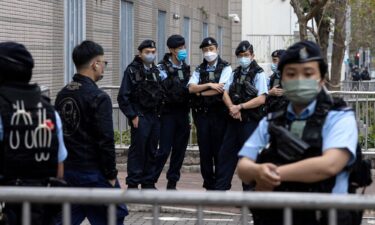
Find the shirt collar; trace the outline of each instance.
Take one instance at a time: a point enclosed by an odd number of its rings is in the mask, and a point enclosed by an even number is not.
[[[305,120],[313,114],[315,110],[317,102],[317,100],[312,101],[307,107],[303,109],[299,116],[295,115],[297,114],[295,113],[291,103],[288,104],[287,111],[287,119],[292,120],[290,121],[297,120]]]
[[[206,70],[208,71],[212,71],[216,70],[216,67],[218,63],[218,59],[217,58],[215,62],[211,67],[208,63],[207,66]]]
[[[174,64],[170,56],[169,58],[169,62],[171,62],[173,68],[177,68],[178,69],[182,68],[183,62],[181,61],[179,65]]]

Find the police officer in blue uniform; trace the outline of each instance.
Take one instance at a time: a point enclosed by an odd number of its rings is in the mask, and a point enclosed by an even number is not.
[[[0,46],[0,152],[0,185],[11,186],[56,186],[57,182],[56,178],[63,179],[63,162],[67,156],[67,151],[64,144],[61,120],[54,108],[50,103],[48,98],[42,95],[41,91],[38,85],[34,84],[28,84],[32,76],[32,70],[34,66],[34,61],[29,51],[21,44],[13,42],[2,42]],[[50,205],[31,204],[31,224],[46,225],[53,224],[54,218],[60,210]],[[22,223],[22,212],[20,204],[16,204],[6,203],[2,213],[1,223],[13,225],[17,225]],[[6,216],[7,221],[3,221]]]
[[[267,118],[262,119],[259,125],[252,135],[245,144],[239,154],[241,158],[238,164],[238,175],[246,183],[254,182],[256,191],[320,192],[342,194],[348,193],[349,172],[348,167],[355,161],[358,138],[358,132],[354,112],[346,106],[345,102],[338,98],[332,98],[327,92],[324,86],[324,80],[327,69],[327,65],[324,61],[319,48],[315,43],[308,41],[301,41],[288,48],[281,58],[278,68],[281,73],[281,81],[285,95],[290,101],[287,107],[278,112],[269,114]],[[274,225],[282,223],[283,219],[282,210],[253,210],[253,214],[256,225]],[[316,216],[316,212],[311,210],[293,210],[293,224],[301,224],[314,225],[327,223],[325,214],[320,218]],[[338,224],[351,224],[350,213],[338,211]]]
[[[131,143],[128,154],[127,170],[128,174],[126,181],[127,187],[136,189],[141,184],[142,189],[155,189],[155,181],[154,177],[156,162],[155,162],[158,144],[160,136],[160,108],[163,98],[163,92],[158,67],[154,64],[156,51],[155,42],[151,40],[145,40],[139,45],[138,49],[139,53],[135,57],[133,61],[125,70],[118,96],[119,107],[128,119],[131,126]]]
[[[193,93],[192,104],[192,112],[194,121],[197,131],[197,136],[200,155],[200,167],[202,176],[204,180],[203,187],[209,190],[214,190],[217,177],[216,171],[218,166],[218,153],[222,143],[227,122],[226,118],[227,112],[225,105],[222,99],[224,91],[224,85],[228,83],[232,74],[232,70],[229,63],[223,60],[218,54],[218,43],[214,38],[208,37],[203,40],[200,46],[204,57],[203,63],[197,67],[189,81],[188,85],[190,93]]]
[[[190,131],[189,112],[189,92],[187,86],[190,76],[190,66],[185,63],[187,55],[185,44],[185,39],[180,35],[173,35],[168,38],[167,43],[170,53],[165,54],[164,58],[160,62],[158,66],[160,72],[160,76],[162,80],[162,84],[165,94],[164,103],[161,115],[161,124],[160,145],[157,157],[155,176],[155,184],[159,177],[168,158],[171,152],[169,168],[167,174],[167,189],[175,190],[180,177],[180,170],[182,166],[189,138]]]
[[[64,127],[64,137],[69,155],[65,164],[65,179],[71,186],[76,187],[113,188],[120,188],[117,178],[116,160],[112,114],[112,104],[109,95],[100,89],[96,83],[103,78],[104,70],[107,64],[104,57],[104,49],[98,44],[91,41],[84,41],[74,48],[72,56],[77,72],[73,77],[73,81],[66,85],[58,94],[55,103],[55,107],[61,116]],[[87,218],[91,224],[101,225],[107,223],[107,207],[103,205],[92,206],[86,205],[72,205],[72,224],[81,224]],[[124,224],[124,218],[128,213],[125,205],[121,204],[117,206],[117,217],[116,224]]]
[[[222,146],[221,146],[218,158],[217,176],[215,190],[229,190],[231,187],[231,183],[238,159],[238,152],[257,126],[259,121],[264,115],[262,106],[265,102],[267,91],[267,77],[263,70],[257,63],[254,58],[254,53],[253,46],[247,41],[241,41],[235,51],[239,65],[234,71],[230,81],[224,87],[224,101],[229,111],[228,123]],[[243,189],[247,189],[246,185]]]
[[[283,90],[281,84],[281,78],[280,71],[278,71],[278,65],[281,55],[286,51],[281,49],[282,50],[276,50],[271,54],[272,60],[271,69],[274,73],[270,76],[269,83],[269,89],[265,105],[265,112],[268,113],[278,111],[282,109],[287,106],[288,102],[286,98],[283,94]]]

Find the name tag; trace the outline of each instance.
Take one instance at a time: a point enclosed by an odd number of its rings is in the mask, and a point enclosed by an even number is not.
[[[178,70],[178,76],[180,80],[183,80],[184,79],[184,75],[182,71],[180,70]]]
[[[211,80],[215,80],[215,77],[214,72],[209,72],[209,79]]]

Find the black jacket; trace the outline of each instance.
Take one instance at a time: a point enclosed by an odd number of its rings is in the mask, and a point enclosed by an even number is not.
[[[68,157],[64,164],[67,169],[81,170],[100,169],[107,179],[115,179],[117,175],[116,165],[112,111],[112,105],[110,97],[103,91],[99,89],[95,82],[88,77],[77,74],[73,76],[73,81],[67,85],[58,93],[55,104],[56,110],[60,113],[64,129],[64,138],[68,153]]]

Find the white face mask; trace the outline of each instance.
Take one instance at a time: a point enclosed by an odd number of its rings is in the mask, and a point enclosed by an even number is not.
[[[212,62],[217,59],[218,55],[216,52],[211,52],[209,51],[204,53],[204,57],[207,62]]]

